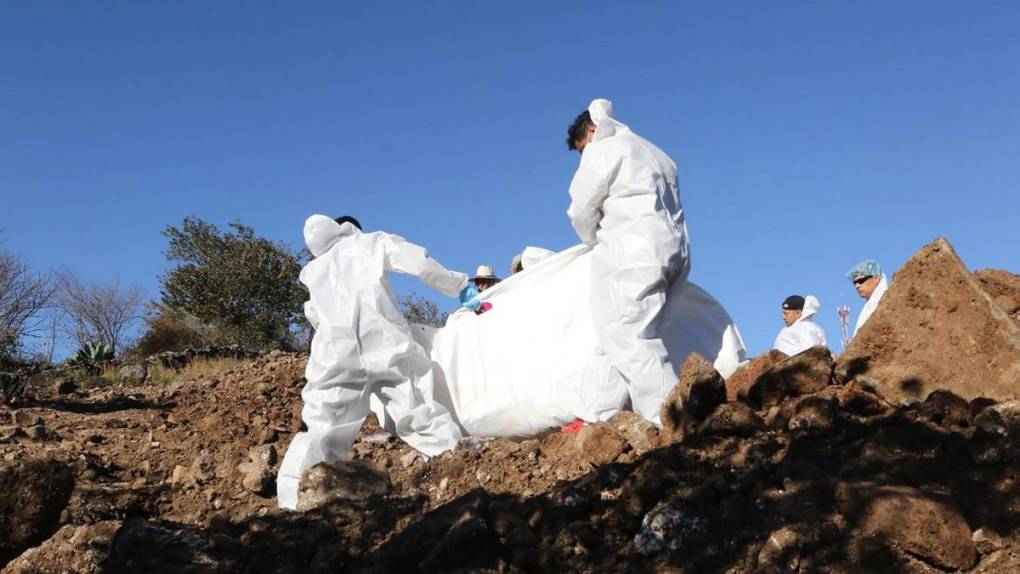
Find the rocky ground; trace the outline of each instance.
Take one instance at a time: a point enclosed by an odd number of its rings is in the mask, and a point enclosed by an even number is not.
[[[256,359],[211,362],[209,369],[185,369],[173,383],[130,382],[69,386],[59,374],[41,373],[24,382],[0,411],[0,533],[0,564],[5,572],[644,572],[1019,572],[1020,566],[1020,404],[998,369],[971,376],[938,365],[925,352],[952,363],[955,353],[970,362],[968,344],[937,337],[916,345],[925,332],[952,329],[955,310],[933,308],[908,321],[889,308],[917,309],[931,293],[965,301],[968,325],[996,325],[997,331],[982,330],[990,355],[1007,366],[1020,363],[1014,335],[1018,277],[1000,271],[948,283],[931,277],[957,277],[956,261],[921,250],[910,273],[900,277],[853,351],[837,358],[821,347],[792,358],[765,353],[725,382],[696,354],[686,361],[679,384],[665,406],[661,431],[629,412],[571,435],[558,432],[527,439],[466,439],[457,450],[427,461],[368,421],[347,462],[314,468],[302,480],[301,513],[276,510],[274,476],[289,439],[301,427],[299,416],[304,357],[276,352]],[[924,393],[909,395],[887,374],[906,372],[913,361]],[[971,396],[981,380],[990,380],[997,397]],[[905,354],[890,348],[902,339]]]

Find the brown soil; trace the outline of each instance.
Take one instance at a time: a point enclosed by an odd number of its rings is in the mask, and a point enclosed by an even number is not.
[[[1020,320],[1020,276],[1002,270],[984,269],[974,272],[977,278],[986,292],[991,296],[995,303],[1016,320]]]
[[[837,371],[872,381],[890,400],[907,402],[924,398],[935,389],[949,388],[968,400],[983,396],[999,400],[1020,399],[1020,325],[995,303],[975,276],[971,274],[946,240],[937,239],[914,255],[894,276],[892,284],[873,315],[851,342],[839,360]]]
[[[305,357],[277,352],[239,364],[222,374],[171,383],[102,386],[74,391],[57,379],[42,378],[20,391],[15,408],[0,405],[0,467],[12,481],[18,468],[43,468],[27,461],[42,458],[67,464],[76,481],[69,501],[42,544],[20,553],[2,572],[703,572],[1020,572],[1020,402],[998,402],[937,389],[910,406],[876,392],[871,375],[897,356],[875,355],[868,373],[843,372],[823,348],[793,358],[763,357],[730,380],[742,381],[725,403],[718,376],[697,356],[688,360],[661,434],[631,412],[573,435],[556,432],[527,440],[467,439],[454,451],[427,461],[368,419],[346,463],[320,474],[335,492],[301,514],[277,510],[272,479],[292,434],[298,431]],[[21,507],[10,492],[0,492],[0,508]],[[921,309],[933,309],[915,288],[912,301]],[[677,407],[685,401],[699,406],[685,413]],[[882,324],[886,301],[872,320]]]
[[[792,395],[775,397],[757,412],[743,403],[723,403],[681,441],[640,454],[643,441],[629,412],[613,423],[588,427],[578,435],[556,433],[530,440],[467,440],[456,451],[427,461],[368,421],[351,455],[388,474],[393,492],[360,500],[336,500],[304,513],[280,512],[272,499],[245,489],[238,466],[258,444],[274,444],[280,456],[298,424],[303,357],[276,353],[239,366],[219,379],[180,382],[167,386],[108,387],[70,396],[28,398],[24,409],[0,409],[0,425],[39,418],[56,435],[38,440],[15,433],[0,444],[0,458],[8,461],[48,455],[68,463],[78,480],[58,534],[9,565],[9,572],[82,571],[307,572],[556,571],[799,572],[928,571],[1006,572],[1017,566],[1020,487],[1017,436],[1007,420],[982,429],[974,414],[984,406],[940,393],[917,405],[897,408],[853,382],[837,386],[824,376],[819,389],[778,384]],[[1004,538],[982,554],[963,533],[983,527]],[[794,372],[824,373],[826,357],[816,353],[818,365]],[[903,508],[920,508],[914,519]]]

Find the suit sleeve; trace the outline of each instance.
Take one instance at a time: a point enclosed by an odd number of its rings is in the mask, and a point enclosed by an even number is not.
[[[619,165],[619,158],[613,158],[600,142],[590,144],[582,155],[579,167],[572,180],[569,190],[571,203],[567,213],[572,225],[582,242],[590,245],[596,243],[596,233],[603,215],[603,203],[608,198],[611,183]]]
[[[468,278],[466,274],[449,270],[429,256],[425,248],[410,242],[401,237],[394,235],[389,235],[384,242],[386,249],[386,271],[398,272],[416,276],[424,283],[450,297],[457,297],[459,293],[468,282]]]

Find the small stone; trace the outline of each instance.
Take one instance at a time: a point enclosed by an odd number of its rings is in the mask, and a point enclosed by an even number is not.
[[[12,412],[12,419],[15,425],[24,428],[26,428],[38,425],[43,424],[43,420],[38,416],[24,410],[17,410]]]
[[[661,501],[643,517],[640,531],[634,536],[634,544],[637,551],[642,555],[651,556],[659,553],[666,549],[677,550],[702,538],[707,531],[705,519],[689,516]]]
[[[989,554],[1003,547],[1003,542],[1001,536],[994,531],[988,528],[983,527],[976,530],[972,535],[972,539],[978,552],[983,555]]]
[[[176,465],[172,471],[171,480],[171,485],[178,486],[176,485],[186,486],[194,483],[194,480],[191,475],[188,468],[181,465]]]
[[[269,467],[275,466],[278,459],[278,454],[274,445],[270,444],[264,444],[250,448],[248,456],[250,460]]]
[[[31,439],[37,441],[42,441],[59,440],[59,435],[54,431],[50,429],[43,424],[38,424],[33,426],[29,434]]]
[[[416,463],[419,457],[419,453],[415,451],[411,451],[400,456],[398,460],[404,468],[408,468]]]
[[[247,462],[237,466],[242,474],[242,485],[245,489],[254,493],[260,496],[269,496],[271,492],[275,479],[275,477],[269,468],[258,462]]]

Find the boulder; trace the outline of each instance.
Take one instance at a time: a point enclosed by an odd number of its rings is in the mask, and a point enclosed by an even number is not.
[[[699,432],[705,434],[732,435],[747,437],[765,428],[765,423],[748,405],[739,402],[722,404],[708,417],[700,427]]]
[[[40,574],[46,572],[72,572],[89,573],[106,571],[106,562],[109,556],[113,540],[121,525],[120,521],[113,520],[82,526],[66,525],[39,546],[27,550],[7,565],[3,574]]]
[[[131,517],[125,521],[115,534],[103,572],[143,572],[155,574],[166,574],[184,572],[225,572],[238,571],[236,565],[222,560],[212,552],[215,548],[209,539],[196,529],[170,522],[147,521],[138,517]]]
[[[623,438],[630,446],[633,452],[637,455],[643,454],[657,447],[658,443],[659,432],[655,425],[640,415],[632,411],[622,411],[612,417],[608,422]]]
[[[144,383],[148,375],[147,363],[142,362],[140,363],[129,363],[120,367],[118,371],[118,379],[122,382],[131,385],[139,385]]]
[[[747,399],[749,403],[760,408],[766,408],[778,404],[788,397],[796,397],[820,391],[830,384],[834,360],[830,350],[823,346],[817,346],[793,356],[783,358],[760,374],[751,384],[747,391]]]
[[[613,462],[624,452],[628,443],[616,428],[607,423],[597,423],[584,426],[577,436],[577,445],[581,458],[593,465],[603,465]]]
[[[790,357],[777,350],[773,350],[761,355],[739,369],[725,381],[727,400],[745,400],[757,408],[764,409],[780,403],[784,398],[799,396],[819,391],[830,384],[834,360],[830,351],[825,347],[818,346]]]
[[[702,421],[719,405],[725,402],[727,398],[726,383],[713,365],[698,353],[691,353],[682,366],[679,382],[673,389],[661,408],[660,415],[663,427],[662,435],[667,443],[679,440],[696,425]]]
[[[365,460],[355,460],[317,464],[303,474],[299,483],[298,501],[297,510],[303,511],[318,507],[335,500],[364,500],[377,496],[386,496],[392,492],[392,486],[386,473]]]
[[[50,458],[36,458],[0,465],[0,534],[0,567],[22,553],[25,549],[43,542],[58,529],[61,514],[67,505],[74,487],[74,473],[64,462]]]
[[[761,375],[772,369],[780,362],[788,358],[785,354],[777,350],[770,350],[752,360],[738,369],[725,381],[727,398],[728,401],[743,400],[747,398],[749,390]]]
[[[887,555],[910,556],[945,570],[965,570],[973,566],[977,559],[977,550],[967,523],[955,509],[942,500],[907,486],[883,486],[872,484],[842,484],[836,488],[836,500],[842,511],[857,523],[854,535],[853,553],[859,561],[866,564]]]
[[[924,399],[936,389],[949,390],[967,400],[983,397],[999,400],[1017,399],[1020,391],[1020,325],[992,300],[978,279],[970,273],[947,241],[939,238],[919,251],[899,271],[875,312],[854,338],[835,366],[837,373],[844,378],[860,378],[874,385],[884,397],[893,402],[911,402]]]

